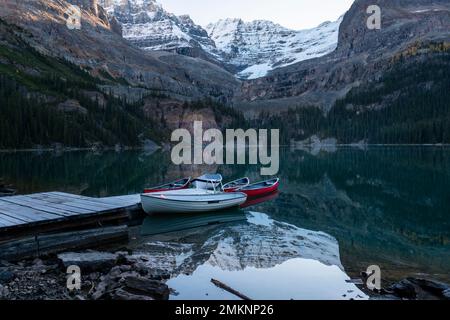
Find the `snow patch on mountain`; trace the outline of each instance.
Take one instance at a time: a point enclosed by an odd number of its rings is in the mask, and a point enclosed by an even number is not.
[[[334,22],[326,22],[313,29],[296,31],[288,29],[269,21],[259,20],[251,22],[245,22],[240,19],[226,19],[207,26],[206,30],[218,49],[225,53],[224,59],[228,62],[243,69],[237,76],[246,79],[252,79],[264,76],[271,70],[293,64],[301,61],[318,57],[328,54],[336,49],[338,40],[339,27],[343,17]]]
[[[209,37],[206,31],[200,26],[195,24],[188,15],[177,16],[164,10],[161,4],[154,0],[99,0],[100,5],[104,7],[108,14],[115,17],[123,25],[123,37],[143,49],[148,50],[157,50],[174,51],[181,48],[196,48],[211,52],[215,52],[215,44]]]
[[[253,79],[266,76],[271,70],[290,65],[305,60],[322,56],[334,51],[337,46],[339,27],[343,17],[334,22],[326,22],[313,29],[296,31],[284,27],[271,21],[259,20],[248,22],[238,19],[226,19],[210,24],[204,28],[195,24],[188,15],[177,16],[168,12],[155,0],[99,0],[99,4],[104,7],[110,16],[114,16],[122,25],[123,31],[123,37],[144,50],[165,50],[202,58],[225,67],[243,79]]]

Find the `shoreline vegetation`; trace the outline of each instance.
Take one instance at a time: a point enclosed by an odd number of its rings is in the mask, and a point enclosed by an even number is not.
[[[10,153],[33,152],[72,152],[89,151],[93,152],[112,151],[122,152],[123,151],[132,151],[141,150],[146,151],[150,149],[143,147],[122,147],[118,148],[114,147],[88,148],[90,147],[82,148],[72,147],[52,148],[48,148],[36,148],[14,149],[0,149],[0,153]],[[367,147],[450,147],[450,144],[443,143],[431,144],[374,144],[342,143],[338,143],[336,144],[320,144],[323,146],[351,147],[357,148],[362,146]],[[157,151],[165,148],[165,146],[158,146],[151,149]],[[310,147],[316,145],[313,143],[308,144],[300,144],[306,147]],[[283,144],[278,147],[289,147],[293,145],[283,145]]]
[[[352,89],[343,99],[337,101],[327,113],[317,107],[304,105],[292,106],[286,111],[279,113],[262,112],[253,118],[247,118],[244,112],[210,98],[201,99],[195,102],[185,103],[154,93],[146,93],[132,99],[126,95],[117,97],[112,89],[117,87],[116,81],[96,78],[70,62],[44,57],[25,46],[21,52],[8,50],[0,52],[0,58],[12,59],[19,57],[24,61],[38,61],[32,67],[40,71],[40,76],[24,74],[8,64],[0,75],[0,112],[3,116],[0,121],[2,132],[0,136],[0,147],[6,149],[23,148],[29,150],[38,145],[46,146],[57,144],[86,148],[99,144],[111,147],[116,145],[139,147],[147,141],[163,144],[168,143],[170,132],[180,126],[173,123],[176,113],[204,115],[216,127],[223,129],[227,127],[281,129],[281,143],[288,144],[292,141],[304,141],[315,135],[323,139],[331,137],[345,146],[361,142],[379,145],[442,145],[450,143],[450,114],[448,108],[449,94],[447,89],[450,79],[444,71],[450,63],[450,54],[443,53],[426,61],[419,61],[411,67],[397,65],[377,82],[375,86],[367,85]],[[180,124],[187,124],[186,116]],[[68,81],[59,81],[65,77]],[[434,83],[430,89],[428,83]]]

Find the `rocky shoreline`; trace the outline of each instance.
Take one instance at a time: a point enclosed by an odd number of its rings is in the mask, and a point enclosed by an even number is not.
[[[0,300],[168,300],[170,291],[165,282],[170,276],[163,271],[149,268],[144,258],[136,258],[125,252],[112,253],[89,251],[82,253],[69,253],[45,258],[12,263],[4,261],[0,261]],[[79,266],[81,271],[81,289],[68,290],[68,267],[74,265]]]
[[[80,253],[67,253],[45,257],[41,259],[27,260],[14,263],[0,260],[0,300],[142,300],[146,301],[157,300],[168,300],[171,290],[165,282],[172,276],[166,271],[151,267],[148,258],[134,255],[130,252],[109,252],[88,251]],[[360,279],[351,280],[373,300],[450,300],[450,285],[427,278],[416,278],[410,277],[389,285],[381,290],[370,291],[363,285],[368,276],[362,273]],[[80,289],[68,290],[69,279],[68,268],[72,266],[78,266],[81,271],[81,284]]]
[[[450,285],[425,276],[421,277],[408,277],[397,282],[388,284],[380,290],[374,289],[373,291],[362,285],[368,280],[368,276],[365,272],[361,272],[361,281],[357,286],[374,300],[450,300]]]

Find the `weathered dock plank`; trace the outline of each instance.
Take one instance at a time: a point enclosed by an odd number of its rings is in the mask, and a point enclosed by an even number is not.
[[[62,199],[49,195],[32,194],[27,196],[28,197],[36,201],[40,201],[45,202],[49,205],[60,206],[67,209],[68,210],[72,210],[76,212],[80,211],[80,213],[83,213],[83,211],[90,211],[93,209],[91,208],[83,208],[75,206],[73,202],[65,201]]]
[[[69,228],[79,228],[87,225],[98,224],[105,222],[117,221],[123,219],[127,219],[134,213],[141,213],[139,195],[135,195],[105,198],[93,198],[57,192],[48,192],[29,195],[25,195],[0,198],[0,242],[22,237],[53,231],[58,231]]]
[[[137,194],[135,195],[118,196],[102,198],[88,198],[81,196],[72,194],[66,194],[59,192],[48,193],[44,194],[44,195],[65,197],[67,195],[67,198],[71,198],[76,199],[70,201],[82,200],[80,201],[92,203],[96,205],[101,204],[99,205],[114,206],[128,206],[135,205],[140,203],[140,195]]]
[[[72,202],[64,202],[58,198],[48,196],[42,197],[37,197],[34,195],[29,196],[37,203],[45,204],[50,207],[60,209],[67,210],[76,214],[87,214],[93,211],[99,211],[98,205],[97,208],[92,205],[79,204]]]
[[[73,212],[66,210],[55,208],[51,206],[47,205],[49,204],[45,202],[40,202],[30,198],[27,198],[22,196],[19,196],[15,197],[9,197],[9,199],[5,198],[3,201],[13,204],[20,205],[18,206],[34,209],[36,209],[40,211],[64,217],[73,215]]]
[[[11,217],[7,214],[5,214],[0,210],[0,223],[5,224],[7,224],[4,226],[9,226],[23,224],[27,223],[28,222],[24,220],[17,217]]]
[[[54,214],[42,211],[32,208],[15,204],[10,202],[6,202],[5,200],[0,200],[0,209],[3,215],[7,215],[14,218],[18,218],[27,222],[32,222],[51,219],[60,218],[61,216],[57,214]]]
[[[15,225],[15,223],[7,220],[8,219],[3,219],[0,215],[0,227],[6,227],[10,226]]]
[[[58,192],[39,194],[40,196],[50,198],[56,199],[63,200],[65,204],[69,203],[73,205],[83,206],[89,209],[98,211],[99,209],[110,210],[111,208],[115,208],[123,206],[134,205],[139,202],[133,203],[117,203],[113,204],[106,200],[107,198],[91,198],[70,194],[66,194]]]
[[[141,203],[140,194],[134,194],[136,195],[118,196],[105,198],[101,199],[107,203],[115,204],[128,205],[132,205]]]

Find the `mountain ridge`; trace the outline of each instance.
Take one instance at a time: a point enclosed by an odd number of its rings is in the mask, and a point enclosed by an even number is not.
[[[177,16],[167,11],[155,0],[99,0],[99,4],[103,6],[110,16],[114,16],[122,25],[124,38],[143,50],[152,51],[163,50],[200,58],[216,64],[235,74],[242,79],[250,79],[264,76],[273,69],[326,54],[334,50],[337,45],[338,31],[341,19],[334,22],[324,22],[316,28],[296,31],[267,20],[258,20],[246,22],[240,19],[226,19],[210,24],[204,28],[197,24],[187,15]]]
[[[91,145],[101,141],[126,143],[131,140],[135,146],[140,141],[138,131],[147,132],[146,137],[152,138],[150,129],[167,132],[174,129],[187,126],[195,120],[203,120],[209,128],[221,128],[225,126],[265,128],[282,128],[283,143],[303,141],[316,134],[320,139],[332,137],[343,143],[371,142],[382,143],[443,143],[449,141],[448,123],[448,77],[441,70],[447,70],[450,51],[450,3],[446,0],[381,0],[377,2],[383,9],[382,30],[369,30],[366,26],[368,0],[356,0],[340,24],[337,48],[331,53],[270,71],[266,76],[242,82],[221,66],[203,59],[164,51],[144,51],[120,36],[107,13],[95,0],[5,0],[0,3],[1,34],[0,41],[0,74],[7,90],[1,90],[2,116],[17,117],[17,105],[30,109],[28,116],[37,113],[42,121],[33,123],[37,128],[28,128],[26,145],[46,143],[53,123],[46,122],[46,115],[54,113],[61,119],[76,119],[75,127],[65,128],[64,132],[74,131],[58,141],[69,145]],[[69,7],[69,3],[82,4],[82,30],[68,30],[64,13]],[[9,137],[7,147],[23,146],[12,119],[3,123]],[[115,114],[125,119],[123,128],[109,118],[108,100]],[[81,139],[77,132],[85,126],[90,134]],[[187,17],[182,17],[184,23],[191,24]],[[39,103],[30,107],[31,100]],[[429,100],[435,105],[426,105]],[[121,132],[126,139],[119,138]],[[157,136],[157,142],[164,138]]]
[[[225,53],[224,60],[242,69],[237,75],[243,79],[253,79],[265,76],[272,70],[306,60],[325,55],[335,50],[337,45],[339,26],[343,17],[334,22],[323,22],[318,27],[304,30],[291,30],[271,21],[263,20],[256,20],[249,22],[245,22],[241,19],[224,19],[208,25],[206,29],[211,37],[215,42],[218,49]]]
[[[450,2],[442,0],[399,0],[393,1],[381,0],[375,1],[382,9],[382,26],[380,30],[368,30],[366,23],[368,16],[365,9],[374,2],[368,0],[356,0],[350,9],[345,15],[340,26],[338,46],[335,51],[322,57],[304,61],[285,67],[277,69],[264,77],[244,82],[239,95],[234,98],[241,109],[250,112],[259,112],[263,110],[285,110],[290,107],[303,106],[316,106],[326,113],[330,110],[338,99],[344,98],[352,89],[366,82],[374,81],[382,76],[387,70],[393,66],[393,60],[396,55],[408,50],[418,42],[425,43],[432,41],[441,42],[450,42]],[[436,7],[440,7],[440,11],[425,11],[432,10]],[[416,12],[420,10],[425,12]]]

